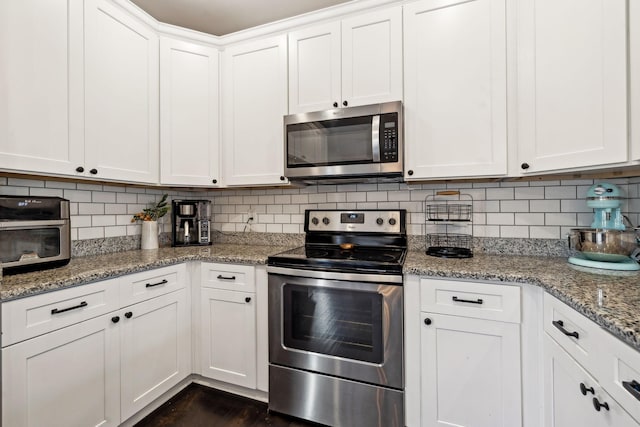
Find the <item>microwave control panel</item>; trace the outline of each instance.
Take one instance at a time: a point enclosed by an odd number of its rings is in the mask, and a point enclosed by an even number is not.
[[[381,125],[382,129],[381,130],[382,138],[380,150],[380,161],[384,163],[393,162],[398,162],[398,135],[397,124],[398,122],[396,114],[387,114],[382,116]]]

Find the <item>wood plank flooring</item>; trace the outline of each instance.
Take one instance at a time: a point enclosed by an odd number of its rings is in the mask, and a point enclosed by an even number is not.
[[[136,427],[260,427],[264,426],[273,427],[310,427],[319,425],[276,413],[268,413],[267,404],[206,387],[196,384],[191,384],[134,426]]]

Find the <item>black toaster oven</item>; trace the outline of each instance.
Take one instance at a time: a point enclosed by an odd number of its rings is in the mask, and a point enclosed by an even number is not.
[[[0,264],[5,274],[36,270],[66,265],[70,261],[71,249],[69,200],[57,197],[0,196]]]

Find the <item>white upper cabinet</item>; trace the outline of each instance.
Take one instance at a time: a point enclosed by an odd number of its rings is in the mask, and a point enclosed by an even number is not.
[[[87,0],[85,11],[85,168],[95,178],[152,183],[158,183],[159,147],[159,84],[158,80],[159,60],[158,37],[154,31],[107,0]]]
[[[636,1],[629,4],[629,22],[630,46],[629,50],[630,54],[630,109],[631,125],[630,129],[631,139],[631,158],[636,161],[640,160],[640,3]]]
[[[76,167],[82,165],[84,156],[83,149],[83,1],[51,0],[46,2],[34,0],[2,0],[0,6],[0,169],[57,174],[73,174]]]
[[[518,5],[518,62],[517,116],[518,126],[518,163],[515,168],[527,173],[604,165],[627,161],[627,2],[623,0],[519,0]]]
[[[286,183],[284,176],[284,145],[283,116],[287,114],[287,45],[286,34],[244,43],[225,49],[222,58],[222,172],[225,185],[269,185]]]
[[[507,170],[506,34],[506,0],[423,0],[405,5],[404,13],[405,127],[405,179],[448,178],[505,175]]]
[[[400,6],[361,14],[340,21],[311,27],[289,33],[289,113],[297,113],[321,110],[338,107],[363,105],[402,99],[402,10]]]
[[[219,160],[219,51],[215,48],[161,36],[160,44],[160,158],[161,184],[172,185],[196,185],[211,186],[220,183]]]

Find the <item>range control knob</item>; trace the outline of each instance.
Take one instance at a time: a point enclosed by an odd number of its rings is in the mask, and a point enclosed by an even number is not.
[[[313,217],[311,221],[314,225],[318,225],[319,221],[317,217]]]
[[[396,224],[396,219],[394,218],[390,218],[388,222],[389,222],[390,226],[391,224],[392,226]]]
[[[327,225],[331,222],[330,221],[328,217],[324,217],[322,221],[323,223],[323,224]]]
[[[383,225],[384,221],[382,218],[377,218],[376,223],[379,225]]]

